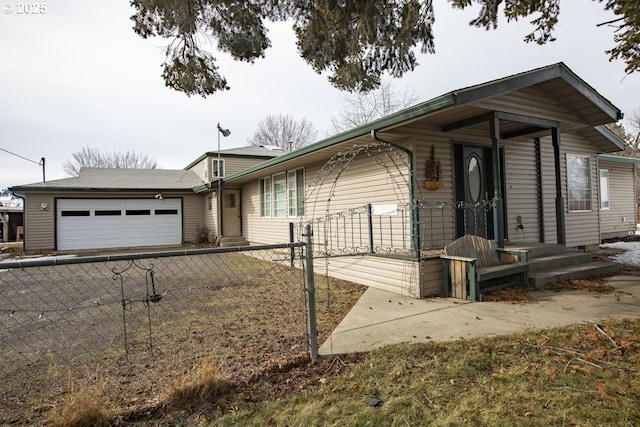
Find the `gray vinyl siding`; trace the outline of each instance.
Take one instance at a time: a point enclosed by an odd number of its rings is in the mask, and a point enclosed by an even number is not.
[[[408,191],[406,157],[404,152],[384,154],[375,161],[364,153],[360,153],[354,160],[348,163],[338,164],[332,169],[321,169],[322,165],[315,165],[304,168],[305,178],[305,218],[289,217],[260,217],[259,181],[257,180],[243,187],[243,224],[245,224],[245,238],[252,243],[269,243],[289,241],[289,222],[299,223],[334,213],[347,211],[368,204],[404,204],[408,202]]]
[[[601,239],[626,236],[635,231],[636,227],[636,211],[634,181],[634,165],[627,163],[609,162],[600,159],[598,166],[599,168],[608,170],[609,184],[610,208],[600,210],[601,226]]]
[[[268,159],[261,158],[263,159],[250,158],[242,157],[232,157],[226,158],[222,157],[225,159],[225,166],[226,170],[225,173],[227,176],[237,172],[248,168],[256,164],[263,162]]]
[[[246,169],[256,164],[266,161],[267,159],[263,158],[241,157],[225,157],[223,154],[220,158],[224,161],[225,176],[228,176],[239,171]],[[217,156],[210,156],[198,162],[189,169],[197,174],[205,182],[216,179],[213,175],[213,160],[217,160]]]
[[[25,250],[29,251],[42,250],[51,250],[55,248],[54,227],[55,211],[54,198],[54,194],[42,194],[36,193],[26,198],[26,203],[24,209],[24,238]],[[41,210],[41,203],[48,203],[48,210]]]
[[[507,225],[508,238],[510,242],[538,242],[540,238],[540,222],[539,199],[536,164],[536,149],[534,140],[530,139],[523,140],[508,140],[505,145],[505,181],[507,208]],[[522,218],[522,229],[518,228],[518,217]]]
[[[193,166],[188,170],[190,170],[196,173],[201,180],[205,181],[205,182],[209,180],[208,174],[206,178],[205,175],[205,160],[201,160],[203,161],[198,162]]]
[[[202,208],[203,199],[205,199],[204,195],[191,194],[183,196],[183,238],[184,242],[197,242],[197,232],[199,227],[205,225],[204,211]]]
[[[599,244],[600,240],[599,207],[598,179],[596,151],[589,143],[579,136],[574,134],[563,134],[561,140],[561,153],[562,177],[563,195],[565,204],[566,244],[567,247],[577,247],[595,245]],[[590,156],[591,196],[591,210],[582,212],[572,212],[568,211],[566,154],[586,155]]]
[[[431,259],[420,262],[420,273],[421,277],[420,284],[420,298],[443,295],[443,287],[442,272],[443,270],[442,261],[439,257],[434,259]]]
[[[215,193],[207,193],[203,198],[204,224],[208,228],[210,233],[212,233],[217,236],[219,234],[217,230],[217,220],[216,216],[217,208],[217,199]],[[211,209],[208,207],[211,206]]]
[[[565,108],[557,103],[535,87],[528,87],[478,102],[473,105],[493,110],[515,113],[535,117],[559,121],[565,123],[583,123],[580,119]]]
[[[404,260],[364,255],[342,257],[314,258],[314,270],[320,272],[328,272],[329,276],[375,288],[417,298],[421,297],[420,293],[419,272],[419,263],[409,260]]]
[[[409,143],[407,147],[413,151],[415,176],[414,181],[415,188],[414,195],[416,200],[428,204],[428,208],[420,212],[421,237],[423,245],[422,249],[441,248],[453,239],[455,231],[454,189],[453,156],[451,136],[434,127],[418,126],[413,125],[402,130],[406,132]],[[441,176],[442,188],[435,190],[426,190],[424,183],[427,177],[426,164],[430,156],[432,144],[433,145],[436,159],[440,161],[441,167]],[[437,209],[441,204],[443,209]]]

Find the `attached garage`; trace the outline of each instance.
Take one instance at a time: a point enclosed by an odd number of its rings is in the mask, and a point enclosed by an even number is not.
[[[79,176],[16,187],[11,191],[25,199],[24,249],[28,251],[35,250],[71,250],[75,251],[111,248],[156,247],[196,242],[201,228],[205,222],[205,204],[210,190],[194,171],[184,170],[81,168]]]
[[[182,244],[182,204],[180,198],[166,199],[56,199],[56,245],[58,250],[93,249]]]

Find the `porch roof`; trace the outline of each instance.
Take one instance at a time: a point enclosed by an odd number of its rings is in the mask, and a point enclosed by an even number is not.
[[[341,150],[344,142],[371,142],[371,132],[387,132],[406,124],[429,117],[445,110],[452,112],[446,116],[463,119],[476,109],[472,104],[504,93],[534,86],[562,106],[573,113],[583,124],[576,127],[575,122],[570,125],[576,131],[582,133],[588,138],[603,152],[615,151],[623,148],[622,143],[611,133],[600,125],[617,121],[623,117],[622,112],[593,88],[581,79],[562,62],[469,87],[458,89],[342,133],[333,136],[230,175],[224,179],[225,182],[241,184],[260,176],[281,170],[285,166],[289,168],[299,167],[318,161],[326,160]]]

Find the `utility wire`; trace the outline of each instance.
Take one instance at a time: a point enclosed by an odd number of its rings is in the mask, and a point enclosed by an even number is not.
[[[37,162],[25,157],[0,147],[0,150],[15,156],[27,161],[31,162],[39,166],[43,165],[42,164],[41,162]]]

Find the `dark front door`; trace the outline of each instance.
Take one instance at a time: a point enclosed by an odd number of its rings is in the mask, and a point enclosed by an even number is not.
[[[456,238],[469,233],[488,238],[493,238],[493,218],[491,201],[493,197],[493,178],[491,164],[491,147],[468,145],[457,145],[454,149],[456,177]]]

